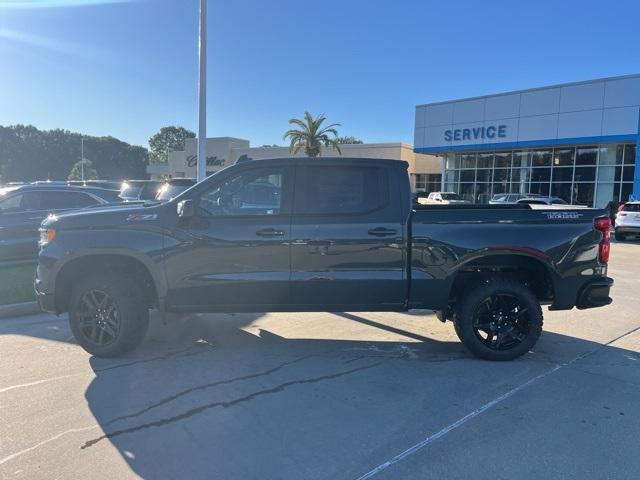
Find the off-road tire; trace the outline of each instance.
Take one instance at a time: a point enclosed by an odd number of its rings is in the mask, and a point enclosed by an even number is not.
[[[141,290],[132,278],[112,273],[103,273],[89,276],[80,280],[72,290],[69,314],[69,324],[76,340],[88,353],[100,357],[113,357],[121,355],[134,349],[141,343],[147,332],[149,321],[149,310],[143,299]],[[100,292],[109,296],[117,314],[117,329],[110,328],[109,332],[115,331],[114,335],[108,335],[112,340],[103,345],[93,341],[86,331],[92,331],[93,325],[87,327],[87,321],[91,323],[91,317],[87,312],[91,309],[85,301],[92,292]]]
[[[543,323],[543,316],[539,301],[530,289],[517,281],[505,279],[492,279],[484,283],[480,284],[461,298],[457,306],[454,322],[455,331],[462,343],[476,356],[483,359],[497,361],[512,360],[525,354],[535,345],[541,335]],[[503,350],[491,348],[479,338],[474,327],[474,323],[478,310],[486,299],[491,298],[496,295],[504,295],[516,298],[520,305],[526,309],[528,330],[526,334],[519,344]]]

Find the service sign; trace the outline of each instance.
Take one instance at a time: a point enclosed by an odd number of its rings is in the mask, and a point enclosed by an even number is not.
[[[507,135],[507,125],[502,124],[498,125],[493,125],[485,127],[451,129],[444,131],[444,140],[447,142],[452,142],[474,140],[479,140],[501,138],[505,138]]]

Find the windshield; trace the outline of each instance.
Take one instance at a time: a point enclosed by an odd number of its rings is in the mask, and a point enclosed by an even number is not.
[[[119,195],[121,198],[129,200],[135,200],[139,199],[142,189],[142,185],[128,185],[128,184],[122,188]]]
[[[189,188],[192,185],[178,184],[171,184],[167,183],[161,187],[156,196],[156,200],[163,201],[167,201],[175,197]]]
[[[462,199],[458,194],[452,193],[443,193],[442,192],[441,197],[443,200],[462,200]]]
[[[622,210],[626,212],[640,212],[640,203],[627,203],[623,208]]]

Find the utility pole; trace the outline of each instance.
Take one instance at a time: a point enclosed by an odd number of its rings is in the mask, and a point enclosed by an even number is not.
[[[84,181],[84,147],[83,138],[81,135],[81,179],[83,183]]]
[[[206,159],[207,155],[206,132],[206,36],[207,0],[200,0],[199,39],[199,66],[198,99],[198,131],[197,154],[197,181],[200,182],[206,178]]]

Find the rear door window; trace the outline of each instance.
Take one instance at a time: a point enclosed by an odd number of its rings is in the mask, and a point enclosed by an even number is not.
[[[298,167],[296,174],[296,182],[294,206],[294,213],[305,215],[354,215],[363,214],[384,208],[389,203],[389,184],[386,168],[373,166],[314,166],[304,165]]]

